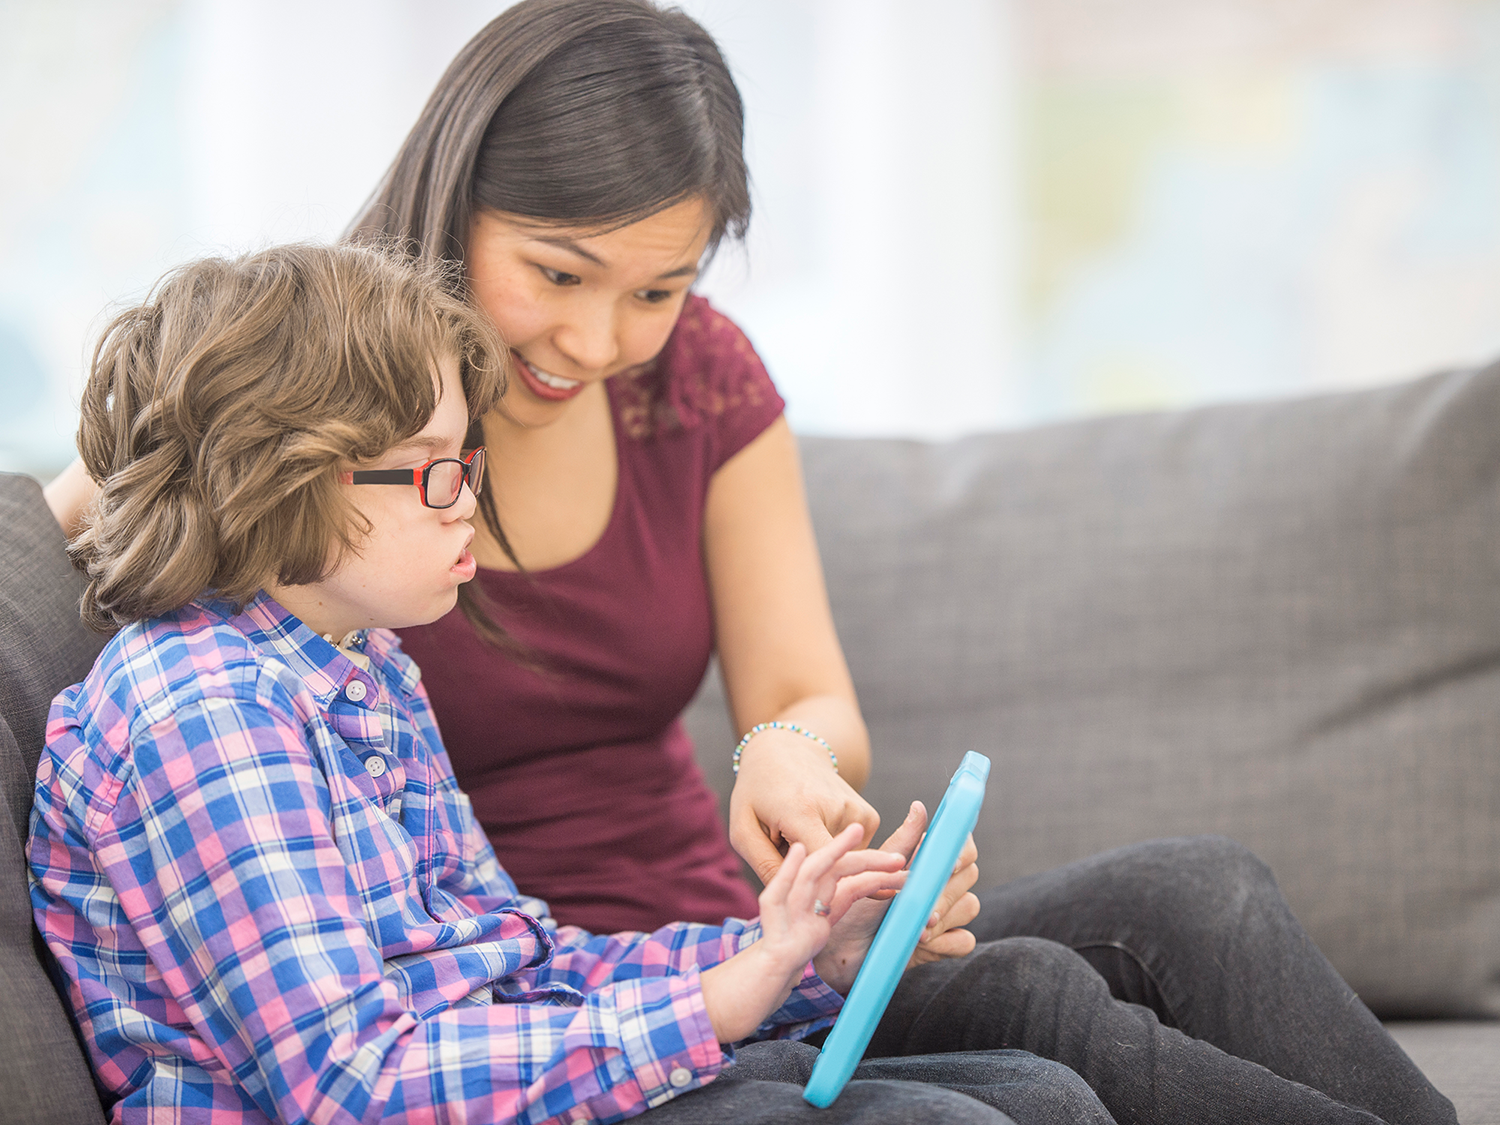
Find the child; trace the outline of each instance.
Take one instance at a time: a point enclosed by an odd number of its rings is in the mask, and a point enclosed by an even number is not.
[[[798,1038],[831,1023],[883,909],[866,895],[895,887],[923,824],[913,815],[883,851],[856,851],[857,825],[809,857],[798,843],[760,897],[761,919],[600,936],[553,924],[542,901],[522,897],[499,866],[454,780],[415,667],[388,630],[441,617],[474,571],[469,521],[483,477],[483,449],[461,452],[469,422],[497,404],[506,354],[484,319],[443,287],[452,279],[370,249],[299,246],[185,266],[106,330],[84,394],[79,448],[101,492],[70,552],[90,578],[82,609],[92,623],[120,627],[87,679],[55,700],[39,771],[29,850],[34,908],[117,1121],[619,1120],[711,1084],[746,1038]],[[864,1121],[936,1113],[950,1120],[1007,1120],[980,1102],[936,1088],[873,1081],[841,1102]],[[677,1102],[729,1121],[808,1112],[784,1080],[724,1099]]]

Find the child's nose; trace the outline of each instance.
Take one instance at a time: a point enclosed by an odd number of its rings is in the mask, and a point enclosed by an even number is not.
[[[466,479],[461,486],[459,495],[455,503],[444,511],[452,519],[470,520],[477,509],[477,499]]]

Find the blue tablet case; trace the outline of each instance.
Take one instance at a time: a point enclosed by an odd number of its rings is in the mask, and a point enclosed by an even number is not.
[[[836,1021],[813,1068],[803,1097],[816,1107],[830,1106],[854,1072],[915,948],[937,900],[977,819],[983,802],[991,760],[980,753],[968,752],[956,771],[911,865],[905,885],[892,901]]]

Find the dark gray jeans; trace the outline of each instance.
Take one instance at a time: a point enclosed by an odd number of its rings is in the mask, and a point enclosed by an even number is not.
[[[747,1045],[738,1051],[736,1062],[708,1085],[647,1112],[640,1120],[655,1125],[904,1125],[927,1122],[956,1125],[1109,1125],[1113,1119],[1080,1077],[1065,1066],[1022,1051],[980,1051],[865,1060],[831,1107],[815,1109],[801,1097],[819,1050],[807,1043],[777,1041]]]
[[[1264,863],[1223,837],[1196,837],[1129,846],[998,887],[982,896],[983,910],[972,928],[982,944],[970,957],[910,969],[897,991],[854,1080],[829,1110],[813,1110],[799,1099],[813,1052],[804,1044],[772,1043],[747,1047],[716,1082],[647,1114],[647,1121],[685,1125],[712,1122],[1014,1122],[1025,1125],[1089,1122],[1247,1124],[1456,1125],[1454,1110],[1405,1055],[1299,927]]]

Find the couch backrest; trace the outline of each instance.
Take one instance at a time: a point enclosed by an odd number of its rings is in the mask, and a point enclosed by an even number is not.
[[[1303,399],[1101,419],[938,444],[860,439],[804,439],[808,489],[838,625],[874,739],[877,766],[868,794],[890,825],[913,796],[934,802],[964,749],[982,749],[996,761],[980,836],[982,871],[994,883],[1140,838],[1198,832],[1228,833],[1266,858],[1311,935],[1372,1007],[1385,1014],[1500,1014],[1500,364],[1380,389]],[[0,1105],[31,1123],[98,1120],[97,1102],[69,1023],[34,954],[21,849],[47,707],[55,692],[84,676],[103,641],[78,622],[79,581],[35,481],[0,473],[0,781],[8,824],[0,822],[0,1026],[26,1029],[0,1057]],[[731,732],[712,677],[688,716],[707,772],[726,790]]]
[[[22,851],[32,799],[32,790],[49,704],[56,692],[85,676],[104,640],[83,627],[77,610],[82,581],[66,560],[63,535],[44,501],[39,485],[28,477],[0,473],[0,780],[4,809],[0,816],[0,1028],[5,1028],[5,1047],[0,1052],[0,1112],[5,1119],[36,1125],[72,1125],[102,1121],[99,1100],[72,1025],[38,958]]]
[[[875,744],[870,798],[892,827],[913,796],[932,804],[965,749],[990,753],[995,764],[979,835],[983,879],[995,883],[1141,838],[1204,832],[1230,834],[1265,857],[1311,935],[1372,1007],[1390,1014],[1500,1013],[1500,365],[1356,393],[1094,420],[940,443],[806,438],[802,443],[810,500],[839,630]],[[706,770],[727,788],[730,747],[719,685],[711,679],[688,717]]]

